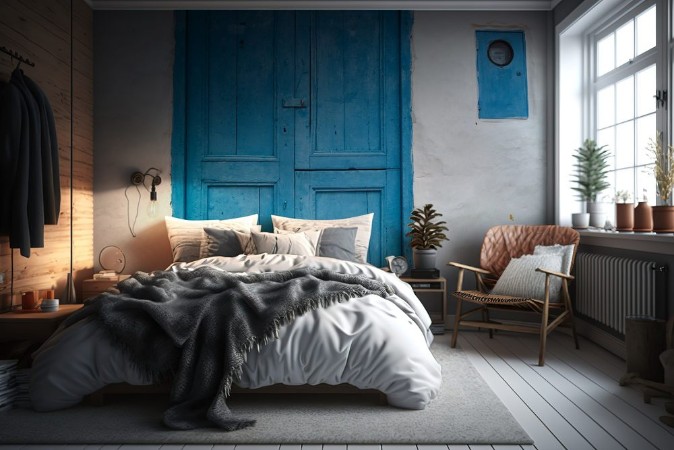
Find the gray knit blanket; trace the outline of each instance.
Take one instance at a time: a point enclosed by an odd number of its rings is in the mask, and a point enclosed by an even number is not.
[[[358,275],[342,274],[326,270],[306,269],[255,274],[235,274],[204,266],[193,270],[174,271],[139,272],[118,284],[119,293],[106,292],[89,300],[84,307],[66,320],[66,326],[93,315],[109,333],[115,345],[121,346],[138,368],[151,376],[157,382],[168,378],[172,379],[169,408],[164,412],[163,421],[169,428],[190,429],[202,427],[216,427],[230,431],[254,425],[256,420],[235,417],[226,404],[232,383],[240,378],[243,364],[250,350],[277,338],[280,327],[305,312],[357,297],[373,294],[385,297],[393,293],[392,288],[384,283]]]

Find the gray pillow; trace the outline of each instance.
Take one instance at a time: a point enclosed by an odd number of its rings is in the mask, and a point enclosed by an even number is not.
[[[203,228],[204,238],[200,250],[200,258],[219,256],[231,257],[240,255],[254,253],[254,247],[252,247],[252,239],[249,233],[244,233],[233,230],[214,228]]]
[[[562,268],[562,256],[558,254],[551,254],[547,255],[524,255],[519,258],[512,258],[491,292],[494,294],[543,300],[545,293],[545,281],[546,275],[536,271],[536,268],[543,268],[553,271],[560,272]],[[559,298],[559,293],[561,286],[561,281],[558,277],[550,276],[550,299],[556,302]]]
[[[339,227],[325,228],[318,231],[319,235],[316,241],[316,254],[319,256],[329,257],[354,262],[359,262],[358,256],[356,252],[356,239],[358,228],[356,227],[343,228]],[[311,238],[313,232],[304,231]]]

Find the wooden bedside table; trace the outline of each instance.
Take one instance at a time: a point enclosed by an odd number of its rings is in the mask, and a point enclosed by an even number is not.
[[[82,290],[82,294],[83,300],[93,297],[108,290],[110,288],[114,286],[121,281],[126,279],[130,277],[130,275],[119,275],[119,280],[93,279],[88,279],[83,281]]]
[[[400,279],[408,283],[419,298],[431,317],[432,323],[431,328],[434,334],[444,334],[446,315],[447,317],[447,299],[446,280],[444,277],[434,278],[423,278],[401,277]]]
[[[23,313],[14,311],[0,314],[0,342],[19,341],[29,341],[33,343],[41,344],[45,340],[55,331],[60,323],[67,317],[82,307],[82,304],[61,304],[58,311],[50,312],[38,312]]]

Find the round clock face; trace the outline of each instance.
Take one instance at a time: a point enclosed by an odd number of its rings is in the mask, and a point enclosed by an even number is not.
[[[117,273],[121,273],[124,269],[126,264],[126,259],[125,255],[122,250],[118,246],[110,245],[105,247],[100,251],[99,256],[99,262],[102,268],[106,270],[113,270]]]
[[[399,277],[403,274],[408,270],[408,264],[406,258],[402,256],[390,256],[385,259],[388,261],[389,268],[395,275]]]
[[[487,55],[490,61],[494,64],[500,67],[506,66],[512,62],[514,55],[513,50],[509,43],[503,40],[497,40],[490,43],[487,51]]]

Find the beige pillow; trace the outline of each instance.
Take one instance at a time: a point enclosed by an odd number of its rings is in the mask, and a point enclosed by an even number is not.
[[[182,219],[166,216],[165,221],[167,232],[173,255],[173,262],[189,262],[199,259],[200,255],[200,249],[204,241],[203,228],[231,229],[237,231],[248,233],[254,230],[257,231],[261,228],[257,224],[258,214],[248,216],[223,220],[190,220]]]
[[[342,219],[328,220],[316,220],[298,219],[272,215],[272,223],[275,230],[284,230],[296,232],[305,231],[317,230],[334,227],[356,227],[356,257],[358,261],[363,263],[367,262],[367,257],[374,213],[370,213],[365,215]]]

